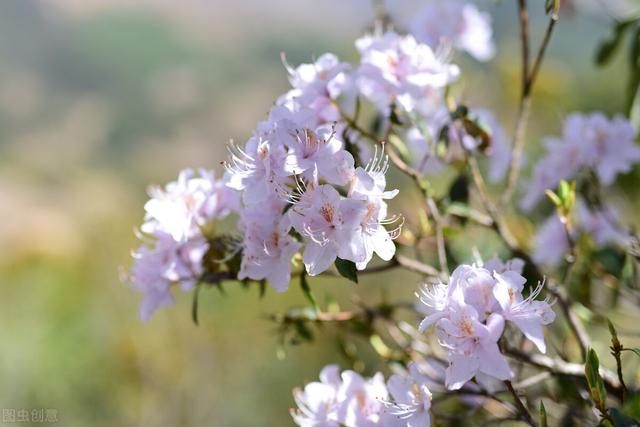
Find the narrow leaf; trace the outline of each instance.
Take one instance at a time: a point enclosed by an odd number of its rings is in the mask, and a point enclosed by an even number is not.
[[[599,373],[599,360],[596,352],[590,348],[585,366],[585,374],[592,399],[596,407],[601,411],[605,410],[606,394],[605,386]]]
[[[335,265],[340,275],[355,283],[358,283],[358,279],[357,270],[355,263],[351,261],[342,259],[340,258],[336,258]]]
[[[617,332],[612,322],[608,319],[607,318],[608,326],[609,330],[612,338],[611,337],[612,349],[615,351],[620,350],[622,347],[619,341],[617,334]]]
[[[311,290],[307,279],[307,275],[304,270],[300,275],[300,283],[303,293],[312,306],[316,312],[319,312],[319,307],[313,294]]]
[[[199,293],[201,286],[198,282],[195,287],[193,296],[191,313],[192,315],[192,319],[195,325],[198,325],[198,301]]]
[[[552,190],[545,190],[545,194],[552,202],[556,207],[558,207],[562,206],[562,201],[559,196],[555,194]]]
[[[542,400],[540,402],[540,427],[548,427],[548,425],[546,409]]]

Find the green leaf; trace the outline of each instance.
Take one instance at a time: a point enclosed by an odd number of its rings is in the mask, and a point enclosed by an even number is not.
[[[303,293],[312,306],[316,312],[319,312],[320,310],[315,298],[311,290],[307,279],[307,275],[304,269],[300,276],[300,285]]]
[[[597,250],[594,254],[594,259],[604,266],[604,267],[608,272],[617,277],[620,277],[623,269],[625,265],[625,253],[616,248],[610,247],[605,247]]]
[[[637,26],[632,34],[629,55],[629,63],[631,68],[637,70],[639,65],[640,57],[640,26]]]
[[[612,322],[608,319],[607,318],[608,326],[609,330],[612,338],[611,337],[612,349],[614,351],[618,351],[622,349],[622,347],[618,339],[617,332]]]
[[[195,287],[193,296],[192,305],[191,316],[192,314],[192,319],[195,325],[198,325],[198,301],[199,293],[201,286],[198,282]]]
[[[622,409],[625,414],[633,419],[640,420],[640,393],[637,393],[630,395],[626,398]]]
[[[592,399],[596,407],[601,411],[605,411],[606,395],[605,387],[599,372],[599,360],[596,352],[591,348],[588,353],[587,360],[585,366],[585,375],[589,388]]]
[[[612,35],[601,43],[596,53],[596,64],[602,66],[608,63],[614,55],[620,45],[624,35],[634,21],[632,20],[618,23],[613,29]]]
[[[560,197],[555,193],[551,190],[545,190],[545,194],[552,202],[556,207],[561,207],[562,205],[562,201]]]
[[[449,189],[449,198],[452,202],[467,203],[469,199],[469,179],[465,174],[461,174],[458,178],[454,180]]]
[[[632,256],[628,253],[626,253],[625,258],[624,265],[621,272],[620,276],[620,280],[622,285],[628,287],[632,285],[634,276],[634,260]]]
[[[309,342],[313,340],[313,333],[309,328],[304,321],[298,321],[294,323],[295,330],[297,333],[297,337],[292,338],[291,344],[295,345],[298,344],[298,340],[295,339],[298,338],[302,341],[306,341]]]
[[[540,402],[540,427],[548,427],[548,425],[546,409],[542,400]]]
[[[638,427],[638,422],[621,411],[617,408],[610,408],[609,411],[610,414],[616,427]]]
[[[386,345],[380,336],[376,334],[374,334],[369,337],[369,341],[371,345],[374,349],[383,359],[387,359],[391,356],[392,352],[390,348]]]
[[[560,10],[561,0],[546,0],[545,7],[545,9],[547,14],[551,14],[552,19],[557,20],[558,18],[559,12]]]
[[[351,261],[342,259],[340,258],[336,258],[335,265],[340,275],[355,283],[358,283],[358,279],[357,270],[355,263]]]

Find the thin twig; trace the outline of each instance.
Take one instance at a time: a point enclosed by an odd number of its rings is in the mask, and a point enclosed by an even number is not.
[[[557,21],[557,17],[552,14],[550,19],[542,42],[537,55],[532,69],[527,82],[528,87],[526,89],[529,94],[536,79],[542,64],[545,53],[555,26]]]
[[[518,0],[518,14],[520,31],[522,62],[522,96],[524,97],[528,83],[529,75],[529,22],[528,24],[529,19],[526,0]]]
[[[580,320],[572,308],[573,302],[561,290],[552,283],[548,283],[547,288],[550,293],[555,296],[568,323],[572,332],[576,339],[579,345],[583,361],[585,361],[588,349],[591,348],[590,339]]]
[[[530,73],[528,69],[529,55],[529,47],[528,14],[526,10],[526,0],[519,0],[519,13],[521,33],[523,57],[523,82],[522,91],[514,133],[509,171],[507,181],[507,186],[501,199],[501,206],[507,205],[511,199],[516,188],[518,182],[526,138],[526,128],[530,112],[531,102],[531,94],[540,69],[557,20],[557,16],[552,14],[533,66]]]
[[[428,196],[426,198],[430,212],[434,219],[436,231],[436,242],[439,264],[441,271],[447,278],[449,274],[446,251],[443,228],[443,222],[442,217],[436,204],[432,197]]]
[[[393,164],[402,172],[414,180],[415,184],[420,190],[425,198],[429,211],[434,220],[436,231],[436,241],[439,264],[441,271],[441,275],[448,277],[449,275],[446,254],[446,249],[443,230],[444,226],[444,221],[435,201],[429,193],[424,187],[423,176],[420,172],[407,164],[389,144],[385,144],[385,152]]]
[[[476,158],[472,156],[468,156],[467,160],[471,173],[473,182],[477,189],[482,204],[487,213],[492,220],[490,227],[496,231],[510,250],[523,252],[515,238],[504,223],[498,209],[489,196],[484,179],[480,171]]]
[[[407,257],[399,254],[396,254],[393,260],[399,265],[410,271],[429,276],[435,277],[439,277],[440,273],[435,267]]]
[[[505,347],[504,352],[511,357],[535,367],[541,368],[555,375],[559,375],[576,378],[585,381],[584,364],[579,364],[566,362],[560,359],[555,359],[541,354],[533,353],[528,353],[512,348]],[[621,394],[621,385],[616,374],[611,371],[601,367],[600,366],[599,373],[606,387],[618,396]]]
[[[531,415],[529,411],[518,395],[512,384],[510,380],[505,380],[504,382],[507,388],[514,398],[514,402],[517,408],[521,418],[531,425],[533,427],[537,427],[537,424]]]

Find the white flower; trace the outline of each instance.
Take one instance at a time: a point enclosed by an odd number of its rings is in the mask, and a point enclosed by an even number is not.
[[[307,128],[292,130],[293,141],[289,143],[289,151],[284,165],[285,171],[292,175],[301,175],[309,181],[316,181],[323,179],[332,184],[343,185],[350,181],[354,173],[354,160],[351,154],[343,149],[343,142],[337,139],[335,128],[326,125],[318,127],[315,132]]]
[[[286,147],[280,144],[278,140],[274,138],[274,133],[267,134],[255,133],[247,142],[243,149],[233,143],[229,145],[230,159],[225,163],[229,176],[228,186],[236,190],[242,191],[242,200],[245,205],[258,204],[277,193],[277,189],[286,182],[282,172],[287,154]]]
[[[579,227],[581,231],[588,233],[597,245],[603,246],[609,243],[613,243],[622,246],[629,245],[631,238],[629,234],[620,228],[617,211],[612,207],[607,206],[600,209],[590,209],[580,198],[576,204]]]
[[[294,228],[307,240],[303,256],[303,261],[309,275],[316,275],[324,271],[331,266],[337,257],[357,263],[364,261],[365,253],[364,243],[357,238],[356,231],[367,212],[367,204],[363,201],[350,198],[342,198],[335,188],[327,184],[309,188],[294,201],[293,207],[289,210],[288,215]]]
[[[440,283],[430,287],[426,286],[416,293],[420,302],[419,309],[425,316],[419,327],[421,333],[434,324],[441,344],[448,349],[448,367],[445,373],[445,386],[450,389],[459,389],[472,378],[489,388],[493,388],[495,380],[504,380],[511,377],[511,371],[497,344],[503,332],[505,320],[512,321],[541,351],[545,351],[543,327],[556,319],[548,301],[537,301],[542,285],[533,290],[527,298],[523,298],[522,293],[526,280],[521,275],[524,264],[521,259],[513,259],[505,263],[495,258],[484,264],[484,268],[473,265],[461,265],[453,271],[448,285]]]
[[[409,372],[408,376],[395,375],[391,376],[387,383],[388,390],[394,400],[392,404],[388,405],[388,412],[397,417],[402,423],[408,427],[429,427],[431,423],[429,411],[431,407],[431,392],[427,386],[428,378],[421,372],[415,363],[411,363],[408,368]]]
[[[327,53],[322,55],[313,64],[303,64],[294,69],[285,63],[289,76],[289,80],[293,89],[278,99],[277,105],[286,105],[293,110],[304,108],[315,112],[318,124],[328,123],[342,120],[338,105],[342,104],[342,109],[349,115],[354,108],[356,91],[351,75],[351,67],[348,63],[340,62],[335,55]]]
[[[573,113],[566,118],[562,138],[547,138],[544,143],[548,153],[535,166],[533,176],[527,187],[527,192],[521,202],[521,207],[526,210],[531,209],[542,197],[546,189],[555,189],[561,180],[572,178],[580,168],[589,168],[595,172],[603,185],[607,186],[612,184],[619,173],[625,173],[630,171],[632,166],[640,161],[640,148],[634,143],[635,135],[634,129],[628,121],[620,116],[616,116],[612,120],[608,120],[602,113],[595,113],[588,115]]]
[[[631,169],[632,165],[640,161],[640,148],[634,143],[635,137],[635,132],[630,122],[619,115],[610,120],[602,113],[597,112],[587,115],[575,113],[570,115],[565,122],[564,139],[580,142],[584,153],[584,163],[594,169],[603,185],[611,185],[619,173],[628,173]]]
[[[337,420],[337,393],[341,383],[341,379],[339,375],[339,368],[335,365],[328,365],[320,372],[320,382],[313,382],[306,385],[303,390],[297,389],[293,391],[295,401],[298,407],[290,411],[295,423],[299,426],[306,427],[339,427],[340,423]]]
[[[266,279],[276,291],[281,292],[288,290],[291,273],[291,259],[298,251],[302,245],[289,235],[291,224],[288,216],[282,214],[285,203],[278,199],[269,199],[262,204],[244,208],[238,225],[244,235],[241,269],[238,275],[239,279],[249,278],[255,280]]]
[[[145,205],[145,222],[141,227],[141,231],[148,234],[166,233],[172,236],[176,242],[182,242],[201,233],[200,228],[215,218],[221,218],[233,211],[237,211],[239,207],[239,198],[236,192],[226,186],[226,177],[222,180],[216,180],[212,171],[199,170],[198,176],[191,168],[181,171],[177,180],[168,184],[164,188],[156,187],[151,187],[149,191],[151,198]]]
[[[374,251],[383,260],[388,261],[395,255],[395,246],[392,240],[399,234],[402,223],[389,233],[384,225],[401,221],[400,217],[387,218],[387,205],[385,201],[393,198],[398,194],[398,190],[387,191],[385,174],[388,168],[388,159],[383,155],[379,156],[375,155],[365,168],[358,167],[355,172],[348,197],[366,202],[366,211],[360,222],[360,227],[357,232],[364,248],[365,254],[364,260],[357,262],[357,268],[362,271],[373,257]]]
[[[505,380],[511,377],[512,373],[506,359],[500,352],[497,342],[501,336],[504,328],[504,319],[499,314],[493,313],[487,318],[486,324],[480,323],[478,313],[472,306],[454,303],[449,316],[441,319],[436,325],[437,334],[443,345],[449,349],[449,366],[446,370],[445,386],[451,390],[457,390],[479,373],[494,377],[500,380]]]
[[[486,61],[494,57],[495,49],[492,38],[491,18],[488,13],[480,12],[474,4],[458,0],[430,0],[410,23],[410,30],[417,40],[428,45],[435,50],[441,47],[452,47],[466,51],[476,59],[482,61]]]
[[[456,66],[448,64],[438,58],[430,47],[415,40],[413,36],[401,36],[393,32],[388,32],[381,36],[364,36],[356,41],[356,45],[361,55],[361,62],[358,70],[357,83],[360,93],[369,99],[382,111],[386,113],[392,104],[396,104],[408,112],[417,111],[425,115],[432,113],[441,103],[442,89],[457,78],[459,70]]]
[[[448,298],[460,304],[466,304],[472,306],[476,311],[480,320],[486,319],[490,313],[494,312],[497,305],[497,302],[493,294],[493,288],[496,281],[491,272],[484,268],[466,265],[461,265],[455,269],[451,276],[448,291]]]
[[[338,420],[345,425],[355,427],[366,426],[387,425],[381,422],[384,415],[385,406],[383,402],[388,400],[388,392],[385,383],[384,378],[381,373],[377,373],[370,379],[365,380],[358,373],[351,371],[344,371],[342,374],[342,384],[338,392],[339,407],[338,410]]]
[[[172,285],[177,284],[185,291],[191,290],[202,273],[202,259],[209,246],[203,237],[196,237],[186,242],[178,243],[168,234],[158,233],[154,240],[144,243],[133,253],[134,261],[130,279],[132,287],[142,292],[144,296],[140,309],[140,318],[146,322],[157,309],[166,306],[173,305],[174,298],[171,292]]]
[[[555,319],[555,315],[548,300],[540,301],[536,299],[543,287],[542,283],[532,290],[529,296],[525,299],[522,295],[524,280],[514,280],[513,277],[496,273],[495,275],[497,282],[493,290],[494,295],[498,301],[502,309],[502,315],[505,319],[513,322],[522,332],[528,339],[534,343],[540,352],[545,353],[546,349],[544,338],[543,326],[552,323]]]

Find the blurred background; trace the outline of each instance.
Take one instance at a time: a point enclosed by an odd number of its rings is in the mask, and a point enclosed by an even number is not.
[[[234,2],[219,0],[162,0],[133,2],[122,0],[3,0],[0,4],[0,292],[0,408],[56,408],[61,426],[269,426],[292,425],[287,409],[293,405],[290,389],[316,378],[320,368],[330,362],[344,363],[337,352],[333,331],[327,329],[316,344],[288,348],[285,357],[277,357],[278,340],[265,316],[305,302],[297,286],[282,296],[270,292],[261,300],[256,289],[245,290],[227,285],[226,296],[213,289],[200,294],[200,326],[191,323],[191,295],[179,294],[176,308],[159,310],[146,325],[137,319],[139,296],[120,280],[120,270],[130,267],[130,252],[137,244],[132,230],[141,223],[147,184],[171,181],[183,167],[219,168],[229,138],[243,142],[289,84],[278,54],[283,50],[291,64],[307,62],[329,50],[346,60],[357,60],[353,42],[370,24],[374,15],[370,1],[248,0]],[[620,2],[577,2],[576,11],[563,14],[536,90],[530,133],[530,156],[535,156],[540,135],[560,133],[562,118],[573,110],[623,111],[626,71],[622,58],[602,70],[592,65],[597,42],[608,35],[612,17],[629,10]],[[520,57],[513,2],[482,1],[480,7],[493,13],[498,56],[487,64],[479,64],[462,55],[455,59],[463,68],[462,97],[466,103],[495,109],[508,131],[513,127],[520,75]],[[320,284],[316,292],[322,299],[326,293],[347,301],[352,291],[370,300],[411,296],[419,277],[394,273],[365,278],[357,288],[340,280]],[[637,195],[638,177],[628,177],[612,197],[628,210]],[[419,1],[388,0],[385,5],[399,23],[416,11]],[[534,41],[539,41],[545,22],[541,5],[531,1]],[[394,204],[395,211],[409,209],[410,195]],[[407,184],[396,177],[395,185]]]

